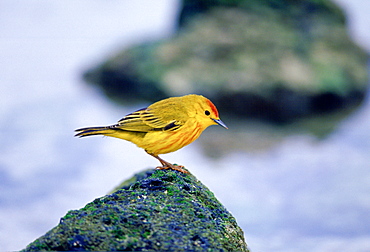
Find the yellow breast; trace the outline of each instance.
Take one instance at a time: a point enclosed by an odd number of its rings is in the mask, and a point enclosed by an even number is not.
[[[184,126],[174,131],[156,131],[148,132],[145,136],[140,143],[136,143],[138,147],[145,149],[149,153],[157,155],[162,154],[173,152],[191,143],[199,137],[204,129],[203,127],[199,127],[198,123],[194,120],[188,120]]]

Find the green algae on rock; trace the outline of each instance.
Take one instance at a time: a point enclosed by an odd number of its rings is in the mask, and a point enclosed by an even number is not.
[[[61,219],[59,224],[44,235],[28,245],[24,251],[83,250],[108,251],[117,250],[152,251],[249,251],[244,239],[243,232],[236,222],[234,218],[206,187],[191,174],[184,174],[170,170],[149,170],[138,174],[127,183],[124,183],[111,194],[94,200],[81,209],[70,211]]]
[[[365,51],[352,42],[348,34],[344,15],[340,8],[328,0],[302,0],[298,1],[286,0],[239,0],[227,1],[183,0],[183,6],[181,11],[179,32],[170,39],[135,46],[124,50],[97,67],[86,72],[84,77],[88,82],[101,85],[107,94],[117,100],[125,100],[136,97],[153,101],[166,97],[194,93],[202,94],[221,106],[224,111],[243,117],[252,117],[284,122],[305,116],[319,114],[357,105],[363,100],[368,86],[367,64],[368,56]]]

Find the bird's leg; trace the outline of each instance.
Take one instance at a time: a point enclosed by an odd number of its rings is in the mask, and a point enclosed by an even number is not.
[[[186,170],[182,168],[184,167],[180,165],[174,165],[164,160],[157,155],[147,152],[150,155],[159,160],[163,167],[159,166],[155,168],[163,170],[164,169],[170,169],[178,171],[184,173],[190,173]]]

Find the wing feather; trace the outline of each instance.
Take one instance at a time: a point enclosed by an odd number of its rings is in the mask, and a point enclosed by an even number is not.
[[[138,132],[161,131],[170,131],[175,130],[181,127],[182,123],[175,120],[174,119],[170,120],[164,120],[159,116],[154,113],[150,108],[143,108],[125,116],[125,117],[118,121],[118,124],[112,126],[113,128],[117,128],[123,130],[134,131]]]

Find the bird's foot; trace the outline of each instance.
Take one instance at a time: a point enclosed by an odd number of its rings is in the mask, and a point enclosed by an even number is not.
[[[183,169],[185,167],[181,165],[174,165],[166,162],[166,163],[162,165],[164,166],[159,166],[155,168],[158,169],[162,170],[169,169],[170,169],[178,171],[182,173],[188,174],[189,172],[187,170]]]
[[[183,169],[185,167],[180,165],[175,165],[168,162],[162,159],[157,155],[150,153],[147,151],[146,151],[148,154],[154,157],[159,160],[162,165],[163,166],[156,167],[156,169],[164,170],[166,169],[170,169],[178,171],[182,173],[188,174],[189,172],[187,170]]]

